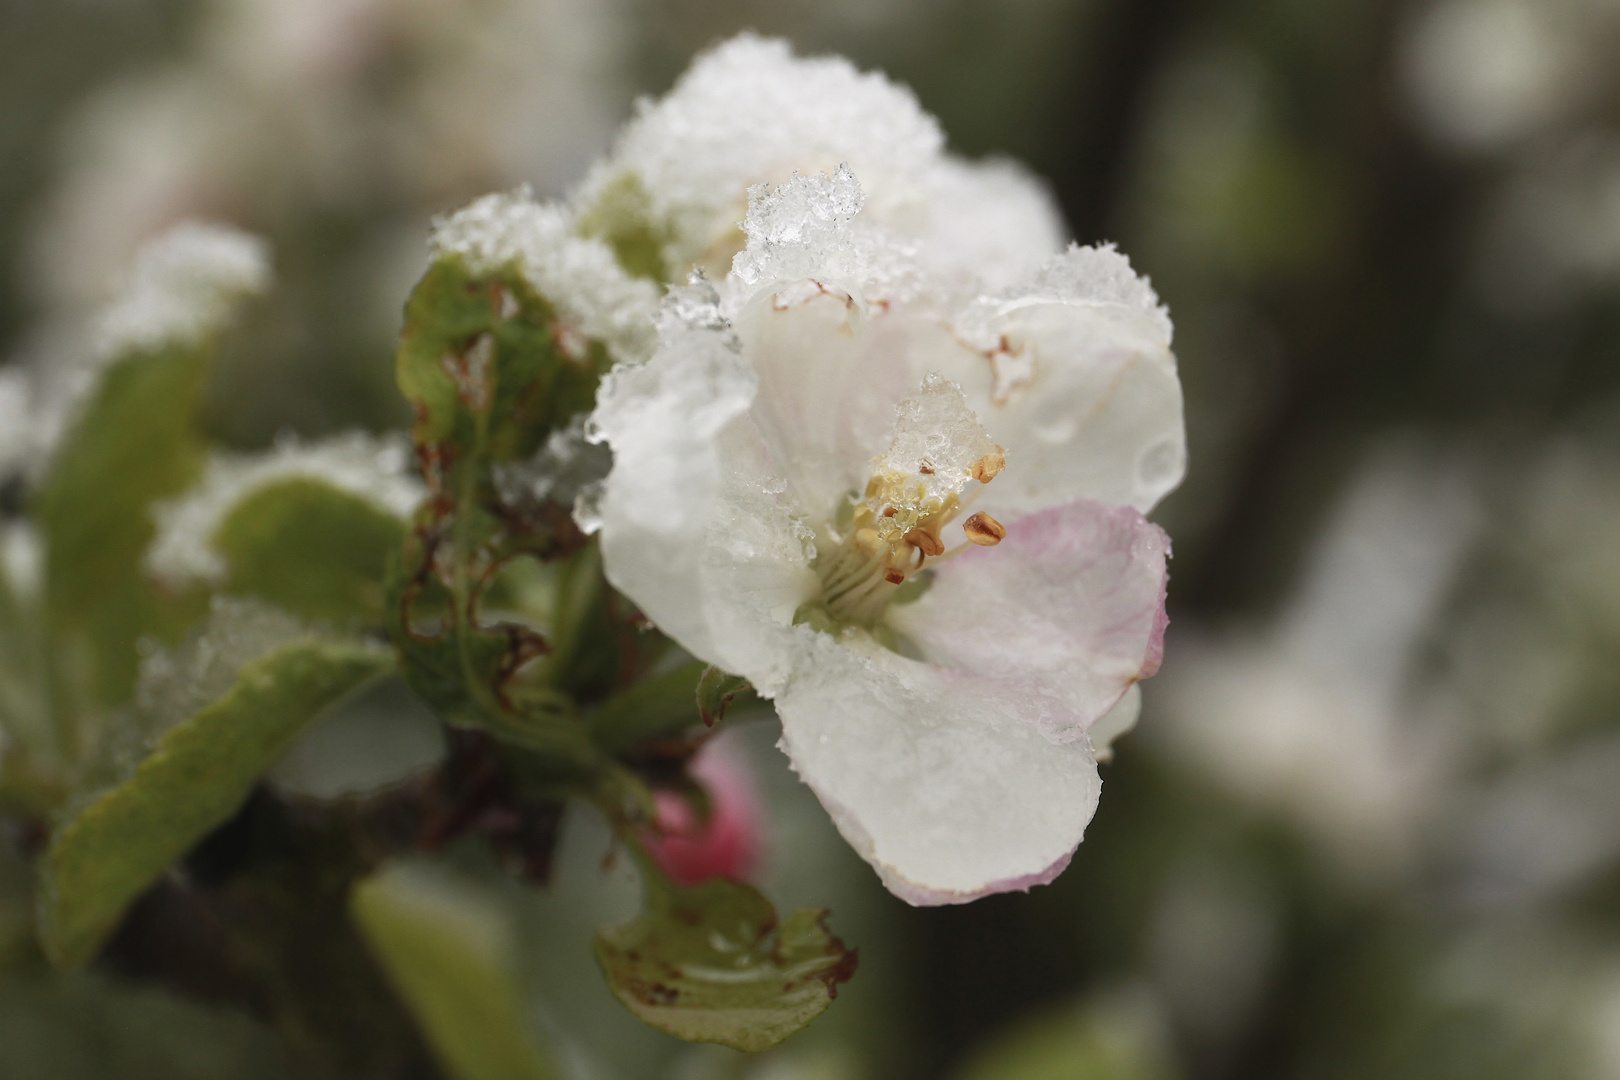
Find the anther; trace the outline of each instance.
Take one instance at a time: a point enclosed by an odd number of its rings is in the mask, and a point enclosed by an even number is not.
[[[909,544],[928,556],[937,556],[943,554],[945,548],[941,540],[930,531],[920,528],[914,528],[905,533],[903,539]]]
[[[969,540],[976,545],[988,547],[998,545],[1006,536],[1006,528],[994,518],[983,512],[976,512],[963,522],[963,530]]]
[[[893,567],[889,567],[884,572],[884,579],[889,583],[895,585],[899,585],[905,582],[906,576],[904,571]]]
[[[973,464],[970,475],[981,483],[988,483],[1005,468],[1006,461],[1004,451],[998,446],[994,452],[984,455]]]

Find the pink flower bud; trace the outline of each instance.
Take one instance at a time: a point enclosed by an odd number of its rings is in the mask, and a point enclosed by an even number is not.
[[[757,872],[764,843],[764,817],[748,766],[741,756],[721,739],[714,739],[699,752],[689,770],[708,795],[710,811],[706,819],[682,794],[668,790],[656,791],[657,827],[643,837],[645,848],[664,873],[678,885],[689,886],[716,877],[746,882]]]

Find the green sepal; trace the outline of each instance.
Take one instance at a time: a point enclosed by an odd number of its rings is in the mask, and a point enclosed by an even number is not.
[[[206,834],[230,818],[245,800],[257,780],[314,717],[359,686],[394,669],[392,651],[364,643],[305,639],[282,647],[243,667],[231,691],[164,733],[130,778],[101,794],[56,831],[42,863],[38,921],[46,953],[57,967],[73,968],[88,962],[116,927],[126,906]]]
[[[470,455],[484,464],[528,458],[537,451],[552,428],[565,425],[573,415],[592,409],[597,382],[609,363],[605,345],[562,327],[551,304],[534,290],[514,264],[484,275],[474,274],[460,256],[448,255],[435,261],[413,290],[405,308],[405,325],[397,353],[396,372],[400,389],[418,410],[414,436],[419,445],[434,445],[446,469]]]
[[[649,676],[608,699],[587,717],[598,745],[609,753],[618,753],[650,740],[678,736],[701,722],[702,716],[693,694],[693,687],[698,684],[705,670],[701,661],[690,661],[661,674]]]
[[[696,694],[698,710],[705,726],[712,727],[723,718],[728,708],[739,695],[754,693],[752,684],[744,677],[728,674],[712,665],[704,669],[697,683]]]
[[[235,505],[221,522],[211,540],[230,568],[224,589],[231,594],[257,597],[308,620],[341,625],[381,626],[385,617],[384,571],[391,555],[398,550],[405,533],[405,523],[367,500],[314,478],[293,477],[259,487]]]
[[[597,932],[595,952],[612,991],[633,1014],[650,1025],[683,1040],[717,1043],[750,1053],[768,1049],[805,1027],[830,1006],[839,986],[853,975],[858,957],[825,927],[825,910],[803,909],[780,921],[770,901],[750,885],[716,878],[687,889],[674,886],[644,865],[643,876],[648,881],[643,911],[628,924]]]
[[[534,1040],[526,1018],[527,1008],[511,964],[510,928],[500,912],[476,893],[434,880],[407,867],[393,867],[357,883],[351,894],[351,916],[448,1075],[455,1080],[548,1080],[557,1074]]]

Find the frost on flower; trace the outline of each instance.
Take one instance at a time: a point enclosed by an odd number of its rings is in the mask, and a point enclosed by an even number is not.
[[[912,92],[877,73],[861,73],[842,57],[797,58],[786,42],[742,34],[698,58],[665,99],[641,102],[610,156],[589,177],[576,197],[585,219],[640,217],[639,227],[658,243],[667,274],[679,280],[694,263],[719,279],[746,242],[738,226],[750,213],[750,190],[760,183],[778,187],[795,174],[832,176],[846,163],[865,188],[865,215],[928,253],[941,287],[967,288],[980,279],[996,288],[1062,246],[1061,218],[1046,188],[1020,167],[1005,161],[969,162],[947,154],[938,122],[922,110]],[[606,224],[605,231],[627,227],[620,219]]]
[[[617,368],[602,385],[590,431],[613,448],[614,463],[595,506],[608,578],[694,656],[746,678],[778,707],[785,751],[849,840],[895,893],[915,903],[951,903],[1051,880],[1067,863],[1097,805],[1097,754],[1136,718],[1136,682],[1157,670],[1162,652],[1168,538],[1141,516],[1179,482],[1185,459],[1180,397],[1167,316],[1153,291],[1112,248],[1022,252],[1025,270],[967,296],[958,289],[960,260],[882,217],[855,165],[754,188],[732,272],[716,289],[700,278],[666,298],[658,348],[644,366]],[[642,107],[647,126],[720,56],[775,50],[778,68],[758,68],[766,87],[733,86],[733,98],[763,97],[827,74],[769,44],[745,38],[710,54],[664,104]],[[894,114],[851,107],[840,118],[850,132],[886,130]],[[937,153],[924,139],[910,156]],[[897,152],[893,171],[916,164]]]
[[[219,583],[229,570],[212,543],[215,535],[232,510],[257,491],[294,478],[318,480],[368,502],[384,512],[405,520],[423,498],[424,489],[414,470],[408,442],[401,435],[377,438],[358,431],[318,442],[305,443],[290,435],[280,437],[272,450],[256,454],[217,453],[210,459],[203,480],[187,494],[153,508],[158,530],[146,557],[147,569],[157,577],[176,585],[195,580]]]

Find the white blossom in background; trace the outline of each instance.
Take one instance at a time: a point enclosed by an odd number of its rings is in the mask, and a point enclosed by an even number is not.
[[[387,273],[401,256],[386,229],[416,229],[417,215],[475,192],[527,181],[557,192],[604,146],[620,108],[622,63],[628,28],[621,0],[201,0],[189,38],[174,61],[99,86],[69,125],[59,182],[37,214],[27,279],[47,304],[70,312],[101,301],[110,280],[144,241],[185,216],[228,216],[279,235],[315,214],[376,214],[378,206],[402,206],[410,223],[389,224],[375,239]],[[405,275],[418,268],[410,247]]]
[[[923,111],[912,92],[877,73],[861,73],[841,57],[795,58],[786,42],[743,34],[700,56],[664,99],[641,101],[610,156],[593,170],[574,199],[586,211],[632,177],[649,200],[648,214],[657,232],[665,236],[665,261],[677,278],[694,262],[716,279],[723,277],[745,242],[739,227],[748,210],[748,188],[759,183],[781,184],[796,172],[811,176],[849,166],[867,197],[862,217],[887,229],[897,241],[917,247],[937,285],[970,288],[978,281],[1002,287],[1063,247],[1065,229],[1046,186],[1011,161],[969,162],[946,153],[938,121]]]
[[[1067,863],[1095,809],[1100,787],[1092,732],[1114,734],[1135,719],[1134,684],[1159,666],[1169,540],[1141,516],[1181,480],[1184,458],[1181,400],[1166,315],[1152,291],[1111,248],[1024,252],[1027,271],[1010,284],[962,293],[963,259],[939,255],[929,232],[866,210],[858,171],[844,166],[751,190],[742,250],[718,291],[700,277],[665,300],[658,349],[645,365],[620,365],[603,383],[591,429],[615,454],[597,509],[606,575],[661,628],[698,658],[749,679],[782,716],[782,747],[850,842],[896,894],[916,904],[954,903],[1051,880]],[[870,141],[882,183],[937,163],[937,128],[918,112],[894,112],[909,96],[838,61],[794,61],[782,46],[745,37],[710,54],[663,105],[644,106],[638,124],[681,102],[688,140],[709,148],[703,115],[681,97],[717,60],[737,52],[756,58],[759,87],[742,77],[730,83],[730,100],[769,98],[803,76],[806,100],[847,141]],[[683,179],[673,157],[661,183],[687,200],[695,237],[706,220],[689,204],[711,184],[705,154],[691,155],[703,183]],[[769,117],[758,118],[761,144],[778,141]]]
[[[368,502],[385,513],[407,520],[426,493],[415,471],[410,445],[402,434],[379,437],[353,432],[308,444],[285,434],[270,451],[254,454],[213,453],[200,483],[183,495],[153,507],[157,531],[145,558],[147,570],[161,580],[179,586],[192,581],[221,582],[229,568],[213,546],[213,538],[233,509],[260,490],[293,479],[316,480]]]
[[[1218,636],[1193,632],[1178,639],[1178,663],[1156,691],[1164,722],[1154,732],[1169,752],[1244,801],[1292,820],[1358,883],[1385,881],[1411,866],[1449,796],[1458,751],[1445,716],[1424,717],[1410,685],[1420,643],[1431,630],[1460,566],[1478,537],[1482,510],[1464,467],[1437,454],[1394,444],[1371,456],[1315,543],[1303,577],[1284,610],[1269,626]]]

